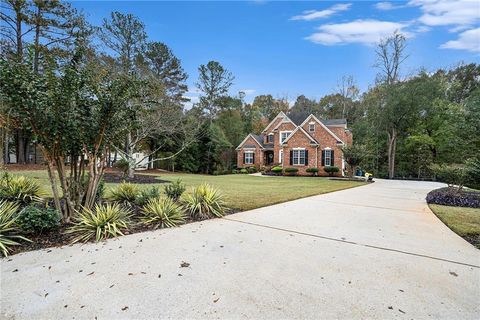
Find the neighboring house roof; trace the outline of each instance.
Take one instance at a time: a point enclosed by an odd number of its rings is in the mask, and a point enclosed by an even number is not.
[[[302,126],[297,126],[295,130],[291,133],[289,135],[285,140],[282,145],[286,144],[290,138],[294,136],[294,134],[298,131],[300,131],[306,135],[310,140],[312,142],[317,145],[318,145],[318,142],[309,134],[304,130]]]
[[[343,144],[345,144],[345,142],[341,139],[334,133],[322,122],[316,117],[312,114],[304,120],[304,122],[299,126],[302,127],[303,127],[308,120],[311,119],[315,120],[318,123],[331,135],[336,139],[337,143],[339,142]]]
[[[250,133],[239,145],[236,149],[237,150],[239,150],[242,146],[248,139],[250,137],[252,137],[254,140],[260,147],[261,149],[265,148],[263,146],[262,140],[263,142],[262,136],[258,135],[253,135],[255,134]],[[245,147],[250,148],[255,148],[255,146],[253,145],[248,145]]]

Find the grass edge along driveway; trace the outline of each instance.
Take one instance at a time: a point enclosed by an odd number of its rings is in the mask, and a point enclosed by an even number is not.
[[[187,186],[187,193],[193,187],[203,183],[207,183],[219,189],[225,197],[226,205],[231,209],[243,211],[307,197],[364,185],[364,182],[350,181],[331,180],[321,177],[266,177],[237,174],[216,176],[196,174],[160,173],[156,174],[160,180],[173,181],[180,178]],[[28,176],[38,181],[47,196],[51,196],[51,191],[46,170],[29,170],[27,171],[11,171],[12,174]],[[156,184],[137,184],[142,189],[158,185],[162,190],[165,183],[160,183]],[[106,188],[105,197],[109,197],[109,191],[118,184],[113,183],[107,183]]]
[[[454,232],[479,249],[480,249],[480,208],[456,207],[433,204],[429,204],[429,206],[432,211],[444,224]]]

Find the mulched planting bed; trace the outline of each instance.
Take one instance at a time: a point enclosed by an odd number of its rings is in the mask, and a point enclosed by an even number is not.
[[[135,174],[134,178],[129,178],[122,175],[121,173],[117,172],[106,172],[103,178],[105,182],[110,183],[116,183],[127,182],[139,184],[146,184],[163,183],[167,183],[170,181],[158,179],[160,178],[159,177],[155,175],[151,175],[138,173]]]
[[[464,190],[457,192],[453,192],[447,187],[445,188],[437,189],[432,191],[428,193],[426,199],[427,203],[432,204],[444,205],[449,206],[465,207],[476,208],[480,208],[480,192],[476,191],[472,191]]]

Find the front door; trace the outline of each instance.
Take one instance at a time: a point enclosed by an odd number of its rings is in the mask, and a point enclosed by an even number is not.
[[[274,155],[273,151],[266,151],[265,154],[265,164],[267,165],[271,165],[274,161]]]

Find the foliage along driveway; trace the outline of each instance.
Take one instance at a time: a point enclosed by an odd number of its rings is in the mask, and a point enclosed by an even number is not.
[[[478,319],[480,314],[478,299],[480,292],[480,252],[451,231],[439,221],[424,202],[425,193],[439,186],[433,183],[389,181],[379,180],[374,184],[293,201],[232,215],[225,218],[189,224],[178,228],[136,234],[98,244],[80,245],[20,254],[1,261],[2,316],[18,319],[53,318],[99,319],[116,318],[248,318],[252,319],[265,318],[339,318],[343,319],[386,318],[409,319],[413,318]]]

